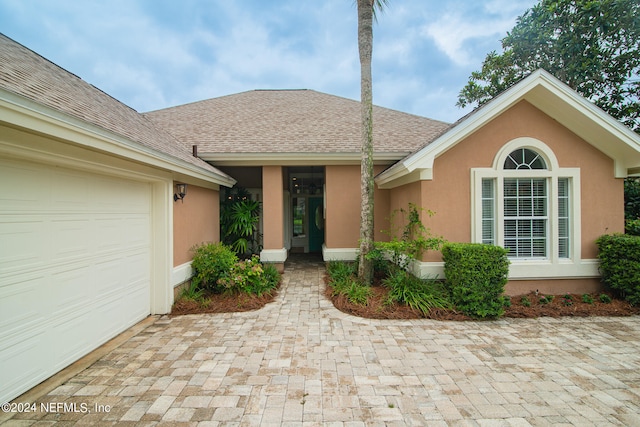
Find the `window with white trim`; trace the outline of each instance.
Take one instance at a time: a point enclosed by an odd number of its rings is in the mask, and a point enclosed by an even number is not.
[[[498,245],[509,249],[509,257],[513,260],[547,260],[554,262],[571,259],[575,254],[576,243],[579,238],[579,219],[574,208],[577,204],[579,180],[579,170],[572,168],[560,169],[550,149],[539,141],[527,138],[528,146],[517,146],[518,140],[506,145],[496,158],[493,169],[473,169],[474,189],[474,240],[486,244]]]

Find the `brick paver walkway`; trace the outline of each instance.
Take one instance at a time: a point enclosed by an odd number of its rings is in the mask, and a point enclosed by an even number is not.
[[[67,382],[37,400],[37,412],[16,415],[4,425],[174,425],[197,426],[236,425],[423,426],[515,426],[568,425],[579,426],[640,426],[640,318],[577,318],[522,320],[507,319],[491,322],[388,321],[360,319],[339,312],[322,295],[322,263],[289,263],[281,292],[275,302],[256,312],[213,315],[193,315],[174,318],[163,317]],[[40,403],[68,404],[59,411],[41,411]],[[74,402],[78,412],[70,411]]]

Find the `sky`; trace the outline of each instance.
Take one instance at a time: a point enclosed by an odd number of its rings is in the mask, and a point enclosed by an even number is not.
[[[355,100],[360,100],[360,71],[357,42],[357,14],[355,0],[0,0],[0,32],[20,43],[140,112],[144,112],[256,89],[310,89]],[[536,4],[538,0],[390,0],[374,26],[373,65],[373,100],[376,105],[447,122],[455,121],[471,110],[456,108],[458,94],[467,82],[471,72],[479,70],[487,53],[494,50],[501,51],[500,41],[515,24],[517,17]]]

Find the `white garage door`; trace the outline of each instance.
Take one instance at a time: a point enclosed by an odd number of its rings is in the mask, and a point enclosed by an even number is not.
[[[14,398],[73,362],[150,314],[150,219],[151,189],[150,184],[51,166],[0,159],[0,403]]]

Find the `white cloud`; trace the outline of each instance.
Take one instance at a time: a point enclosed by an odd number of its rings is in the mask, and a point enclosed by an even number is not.
[[[314,7],[298,0],[267,2],[263,0],[186,0],[181,2],[150,0],[111,0],[107,2],[79,2],[75,0],[0,0],[0,25],[4,33],[136,109],[145,111],[258,88],[307,88],[355,99],[360,97],[356,7],[352,0],[325,0]],[[453,120],[460,112],[454,105],[457,93],[472,70],[478,68],[489,46],[494,46],[513,25],[516,16],[532,5],[535,0],[488,0],[482,3],[463,0],[404,0],[390,2],[385,12],[379,15],[374,31],[374,94],[376,102],[386,107],[447,120]]]
[[[431,39],[440,50],[457,65],[464,66],[475,63],[488,52],[478,52],[474,47],[475,41],[492,39],[496,42],[504,37],[509,30],[515,25],[517,16],[523,14],[525,10],[535,3],[530,0],[493,0],[482,4],[482,10],[478,11],[450,8],[437,19],[424,25],[422,29],[422,34]]]

